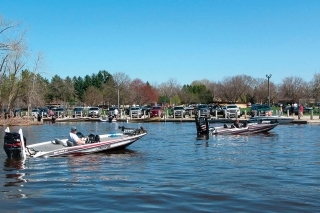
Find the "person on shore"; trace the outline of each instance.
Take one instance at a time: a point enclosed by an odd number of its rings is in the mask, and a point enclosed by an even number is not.
[[[302,117],[303,117],[303,113],[304,109],[302,103],[299,107],[299,116]]]
[[[71,129],[68,140],[73,143],[73,146],[84,145],[85,143],[85,141],[83,141],[76,135],[77,129],[74,125],[72,128],[71,126]]]
[[[114,117],[117,118],[118,116],[118,109],[116,107],[114,110]]]
[[[283,114],[283,109],[282,105],[280,105],[279,110],[279,116],[282,116]]]
[[[42,118],[42,116],[40,112],[39,114],[38,112],[37,117],[38,122],[41,122]]]
[[[56,119],[56,117],[54,113],[51,118],[52,123],[55,123]]]

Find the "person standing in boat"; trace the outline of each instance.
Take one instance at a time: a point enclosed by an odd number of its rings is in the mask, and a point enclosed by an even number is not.
[[[74,146],[80,145],[84,145],[85,143],[85,141],[83,141],[76,135],[77,129],[74,125],[72,128],[71,126],[71,129],[68,140],[73,143]]]

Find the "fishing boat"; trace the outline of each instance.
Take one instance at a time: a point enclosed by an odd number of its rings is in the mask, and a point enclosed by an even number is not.
[[[122,130],[117,133],[98,135],[91,134],[85,137],[79,131],[77,134],[82,140],[86,142],[84,145],[72,146],[73,143],[68,141],[68,139],[60,139],[56,138],[50,141],[43,142],[30,145],[26,145],[26,140],[21,129],[17,132],[10,132],[9,128],[6,128],[5,132],[4,141],[4,149],[8,157],[9,158],[22,157],[20,158],[34,157],[32,158],[43,157],[49,157],[87,154],[112,150],[123,149],[136,141],[140,139],[148,133],[141,127],[137,129],[131,128],[126,128],[123,126],[118,128]]]
[[[118,121],[117,120],[115,117],[110,115],[111,116],[103,116],[99,117],[99,120],[102,122],[109,122],[110,123]]]
[[[196,114],[195,118],[197,133],[197,139],[209,139],[210,134],[211,135],[228,134],[239,134],[237,135],[260,133],[269,131],[276,127],[279,123],[275,122],[271,122],[263,123],[265,122],[255,123],[244,123],[237,127],[233,124],[225,124],[221,126],[218,126],[210,127],[209,124],[207,117],[199,117]]]
[[[231,125],[225,124],[223,126],[211,127],[209,130],[211,135],[226,134],[240,134],[238,135],[249,134],[258,133],[267,132],[271,130],[276,127],[279,123],[249,123],[244,126],[236,127],[232,123]]]
[[[258,116],[250,117],[248,121],[250,123],[256,123],[265,122],[263,123],[270,122],[276,122],[280,124],[288,124],[292,122],[293,122],[294,118],[292,117],[282,116],[278,116],[274,115],[276,116]]]

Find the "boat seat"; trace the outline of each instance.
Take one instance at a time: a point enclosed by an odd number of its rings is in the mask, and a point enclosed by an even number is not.
[[[68,148],[69,147],[73,146],[73,142],[72,142],[68,140],[67,143]]]
[[[66,142],[61,140],[57,138],[54,139],[54,144],[60,144],[64,146],[68,146]]]
[[[50,141],[54,144],[58,144],[56,145],[60,144],[60,140],[56,138],[55,137],[54,141]]]

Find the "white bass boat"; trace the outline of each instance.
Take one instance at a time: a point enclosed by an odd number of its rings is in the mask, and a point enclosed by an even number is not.
[[[76,134],[83,140],[87,142],[83,145],[73,146],[71,141],[70,143],[67,139],[60,139],[56,138],[52,141],[42,142],[30,145],[25,144],[26,138],[24,137],[21,129],[17,132],[10,132],[9,128],[5,129],[4,144],[4,149],[8,157],[8,158],[45,157],[65,156],[70,155],[80,155],[113,150],[119,149],[123,149],[136,141],[140,139],[148,133],[141,127],[137,129],[121,127],[118,128],[121,128],[121,132],[117,133],[98,135],[91,134],[86,137],[79,132]]]

